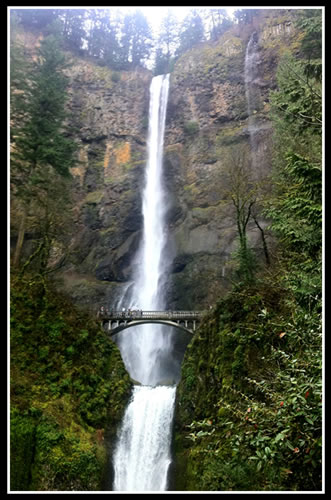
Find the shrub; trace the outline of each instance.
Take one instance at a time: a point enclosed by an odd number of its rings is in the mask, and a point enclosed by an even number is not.
[[[189,121],[184,124],[184,130],[187,135],[195,135],[199,130],[199,125],[197,121]]]

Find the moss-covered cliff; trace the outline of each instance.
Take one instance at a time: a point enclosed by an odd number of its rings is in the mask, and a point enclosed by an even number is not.
[[[188,346],[182,365],[182,377],[177,390],[174,446],[174,489],[184,491],[322,491],[322,395],[321,246],[322,182],[321,157],[312,153],[321,144],[321,127],[313,124],[321,120],[321,81],[318,75],[308,74],[309,61],[304,59],[303,50],[301,64],[294,58],[290,59],[295,69],[281,64],[277,75],[278,91],[270,94],[274,127],[273,170],[277,183],[269,197],[265,213],[271,217],[271,227],[280,240],[275,257],[264,270],[260,270],[233,284],[231,291],[218,300]],[[271,47],[278,55],[283,49],[276,36],[283,35],[288,24],[260,28],[261,47],[267,41],[263,33],[276,33],[274,43],[268,40],[266,54]],[[301,121],[307,93],[312,103],[312,96],[318,94],[319,99],[310,110],[317,117],[308,124]],[[310,30],[315,25],[317,42],[320,34],[320,19],[317,11],[306,22]],[[289,47],[295,52],[302,37],[300,33]],[[287,107],[289,102],[295,104],[295,109]],[[321,61],[317,59],[314,64],[320,68]],[[298,71],[306,72],[307,81]],[[253,121],[254,128],[262,122]]]
[[[12,285],[11,310],[11,339],[10,362],[11,371],[10,480],[11,491],[78,491],[101,490],[108,461],[106,442],[113,437],[130,394],[131,382],[125,369],[118,349],[92,317],[86,312],[75,308],[68,297],[58,293],[48,284],[33,276],[20,279],[14,275]]]
[[[237,289],[228,294],[207,317],[187,348],[182,367],[182,377],[177,390],[174,445],[175,464],[173,489],[181,491],[224,491],[321,490],[321,405],[320,356],[321,329],[320,304],[310,312],[298,306],[288,290],[283,288],[278,276],[269,275],[252,286]]]

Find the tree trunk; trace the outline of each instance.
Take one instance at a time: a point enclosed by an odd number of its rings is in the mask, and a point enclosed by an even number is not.
[[[269,267],[270,264],[270,259],[267,245],[265,237],[265,234],[263,229],[259,224],[256,218],[254,217],[253,216],[256,225],[259,229],[261,233],[262,242],[263,246],[264,256],[265,254],[266,263]]]
[[[22,248],[24,240],[26,223],[27,212],[26,208],[23,212],[21,219],[19,228],[17,241],[15,251],[13,265],[18,268]]]

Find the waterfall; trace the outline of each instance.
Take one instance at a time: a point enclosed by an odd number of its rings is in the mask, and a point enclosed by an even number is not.
[[[176,385],[158,385],[172,376],[171,355],[172,345],[171,332],[160,325],[143,325],[121,332],[116,340],[120,348],[123,360],[131,377],[143,385],[136,385],[122,421],[113,457],[114,480],[113,491],[165,491],[167,484],[167,476],[170,460],[171,427],[172,423]],[[148,156],[142,200],[142,208],[144,224],[141,244],[134,262],[136,271],[129,299],[122,299],[122,305],[133,309],[158,310],[165,308],[164,285],[164,276],[167,269],[164,251],[167,239],[165,223],[166,208],[166,198],[162,180],[162,165],[163,143],[169,83],[169,75],[160,75],[151,79],[150,94],[148,143]]]
[[[245,90],[247,106],[249,121],[254,116],[252,116],[256,102],[256,98],[254,90],[254,82],[257,77],[257,69],[259,61],[259,56],[257,48],[258,46],[258,41],[257,34],[255,31],[251,36],[248,43],[246,48],[245,59],[244,77],[245,79]]]
[[[247,45],[245,56],[244,79],[245,77],[245,92],[248,116],[248,129],[250,140],[252,163],[253,168],[256,164],[257,160],[256,156],[257,148],[257,136],[259,128],[255,115],[260,105],[259,101],[260,99],[260,94],[257,84],[256,86],[258,75],[258,66],[260,61],[260,57],[258,49],[258,36],[255,31],[251,36]]]
[[[114,473],[115,477],[113,491],[166,491],[168,470],[171,460],[170,453],[171,431],[175,398],[175,387],[161,386],[135,386],[131,402],[127,408],[120,431],[117,446],[114,457]]]

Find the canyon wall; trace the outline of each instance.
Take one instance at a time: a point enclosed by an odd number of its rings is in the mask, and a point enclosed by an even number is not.
[[[269,117],[269,91],[276,87],[275,73],[280,56],[289,48],[294,52],[299,36],[294,26],[293,10],[261,10],[251,24],[233,27],[216,41],[203,43],[193,48],[178,59],[171,75],[164,152],[164,178],[169,204],[168,216],[169,237],[168,250],[174,259],[168,282],[168,308],[204,308],[213,303],[229,286],[233,264],[233,253],[237,247],[237,231],[234,207],[229,196],[228,178],[231,171],[230,152],[246,147],[251,157],[251,173],[255,180],[264,179],[270,172],[270,152],[272,133]],[[73,168],[74,232],[66,265],[57,276],[62,287],[79,303],[97,308],[101,303],[110,306],[130,283],[136,251],[140,240],[142,223],[141,204],[141,190],[144,180],[148,118],[149,90],[152,74],[146,70],[116,72],[88,60],[71,56],[69,99],[70,130],[79,147],[77,167]],[[251,105],[249,117],[247,99],[247,75],[244,70],[247,44],[255,31],[255,62],[249,82]],[[259,259],[263,259],[261,233],[255,224],[249,223],[248,238]],[[263,228],[268,221],[259,220]]]

